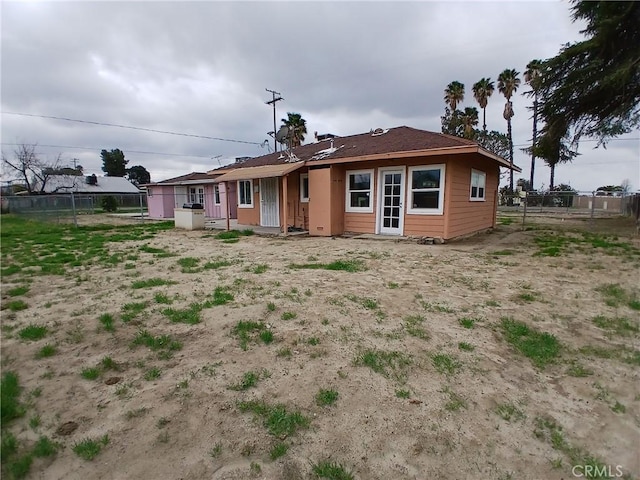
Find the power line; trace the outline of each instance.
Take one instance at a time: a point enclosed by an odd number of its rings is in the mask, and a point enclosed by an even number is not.
[[[209,159],[212,157],[209,155],[196,155],[192,154],[170,153],[143,151],[125,149],[127,153],[149,154],[158,155],[168,156],[187,157],[192,157],[205,158]],[[100,147],[93,147],[75,146],[61,145],[39,144],[35,145],[39,147],[59,148],[68,149],[91,150],[98,150],[100,151],[104,148]],[[17,146],[22,144],[16,143],[2,142],[1,145],[13,146]]]
[[[216,137],[168,131],[159,130],[147,128],[115,124],[100,122],[67,118],[63,117],[44,115],[15,112],[11,112],[1,111],[2,114],[51,119],[88,124],[136,130],[157,133],[196,138],[245,144],[256,145],[260,146],[261,142],[254,142]]]

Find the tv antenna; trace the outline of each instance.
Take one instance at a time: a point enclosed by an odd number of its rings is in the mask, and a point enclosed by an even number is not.
[[[217,160],[217,161],[220,167],[221,165],[222,167],[220,159],[222,156],[222,155],[218,155],[210,158],[213,160]]]
[[[266,91],[272,93],[272,100],[265,102],[268,105],[273,105],[273,132],[276,132],[276,102],[284,99],[280,95],[280,93],[269,89],[265,88]],[[278,141],[274,138],[274,151],[277,152],[277,145]]]

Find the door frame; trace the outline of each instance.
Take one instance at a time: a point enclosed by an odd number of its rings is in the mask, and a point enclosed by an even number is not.
[[[378,184],[377,188],[376,213],[376,223],[375,230],[376,234],[389,235],[395,235],[402,236],[404,233],[404,226],[405,210],[404,206],[406,186],[406,166],[390,166],[388,167],[380,167],[378,170],[377,180]],[[401,172],[400,197],[400,207],[399,225],[397,231],[398,233],[381,232],[384,203],[383,186],[383,175],[390,172]]]
[[[280,186],[279,177],[268,177],[259,179],[260,208],[260,226],[271,227],[276,228],[281,226],[280,217],[280,205],[279,201],[280,195]],[[263,197],[264,181],[270,179],[275,179],[276,208],[276,213],[277,225],[264,225],[263,216],[263,204],[264,206]]]

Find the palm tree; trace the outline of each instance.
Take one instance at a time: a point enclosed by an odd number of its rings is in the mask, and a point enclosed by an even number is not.
[[[486,127],[486,107],[489,99],[494,91],[494,83],[488,78],[483,78],[477,82],[473,85],[473,89],[474,97],[480,106],[483,110],[483,131],[486,135],[487,130]]]
[[[510,171],[510,183],[509,188],[512,193],[514,184],[513,179],[513,144],[511,119],[514,115],[513,106],[510,100],[512,96],[517,90],[520,84],[519,73],[514,69],[505,69],[498,77],[498,90],[506,99],[505,110],[504,108],[503,116],[507,121],[508,129],[507,134],[509,141],[509,160],[511,168]]]
[[[529,84],[532,90],[528,94],[529,96],[533,95],[534,100],[533,105],[533,129],[532,144],[535,145],[537,138],[538,103],[538,94],[540,89],[542,78],[541,79],[542,61],[538,59],[535,59],[528,63],[524,75],[525,82]],[[531,157],[530,187],[533,188],[534,182],[535,161],[536,155],[535,149],[531,148]]]
[[[289,138],[289,147],[292,148],[298,146],[304,141],[304,136],[307,132],[306,125],[306,121],[301,116],[301,114],[297,113],[287,112],[288,119],[281,119],[283,125],[288,127],[290,129]]]
[[[464,84],[457,81],[452,81],[447,87],[444,92],[445,94],[444,99],[447,104],[453,112],[455,112],[458,104],[462,102],[464,98]]]
[[[470,139],[474,137],[474,127],[478,125],[478,110],[474,107],[466,107],[461,117],[464,128],[464,138]]]

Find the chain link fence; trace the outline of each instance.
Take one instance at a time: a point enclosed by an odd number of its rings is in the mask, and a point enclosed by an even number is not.
[[[78,216],[106,213],[128,214],[132,217],[144,218],[147,214],[147,203],[146,194],[142,193],[126,194],[90,194],[68,193],[66,194],[29,195],[20,195],[2,196],[2,212],[31,218],[46,222],[63,223],[73,223],[78,226]]]
[[[524,226],[528,220],[538,216],[565,218],[570,217],[578,219],[590,219],[620,216],[631,216],[638,220],[640,213],[640,194],[623,194],[614,196],[604,195],[599,192],[554,191],[550,192],[527,192],[523,191],[512,194],[500,193],[498,213],[514,218],[518,218]]]

